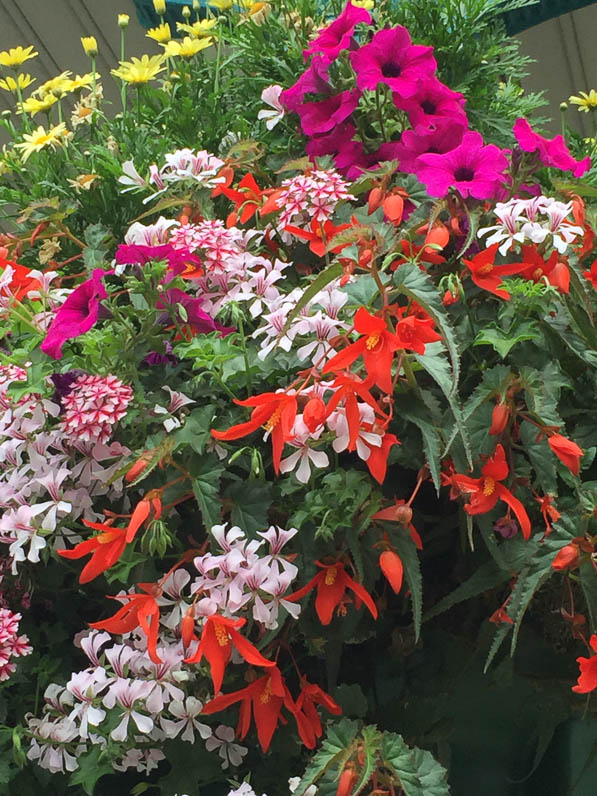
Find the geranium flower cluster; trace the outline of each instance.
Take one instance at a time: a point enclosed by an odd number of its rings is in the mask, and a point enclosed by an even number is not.
[[[575,243],[578,236],[583,235],[583,227],[571,223],[568,219],[573,209],[573,202],[564,203],[552,198],[541,195],[530,199],[514,198],[505,203],[496,203],[493,212],[499,221],[496,225],[480,229],[477,234],[480,238],[492,232],[484,241],[487,248],[499,242],[499,252],[503,255],[518,243],[549,244],[560,254],[564,254],[569,246]]]
[[[12,659],[31,654],[33,648],[29,644],[29,638],[25,635],[18,635],[19,623],[21,619],[21,613],[14,613],[10,610],[6,608],[0,608],[0,681],[8,680],[16,668],[16,664]]]
[[[27,370],[13,366],[0,366],[0,506],[3,510],[0,520],[0,541],[8,545],[14,573],[18,563],[27,560],[32,563],[40,562],[40,552],[47,546],[47,538],[59,530],[53,541],[54,545],[63,546],[62,536],[70,536],[74,542],[79,538],[63,527],[65,518],[76,519],[82,515],[91,520],[98,516],[93,509],[93,497],[100,495],[118,495],[122,488],[122,479],[111,481],[129,450],[118,443],[107,444],[108,438],[83,441],[77,434],[72,435],[60,420],[61,404],[37,395],[26,394],[15,400],[8,388],[27,381]],[[57,393],[58,400],[68,400],[68,394],[60,399],[60,389]],[[76,380],[67,378],[67,384]],[[63,379],[62,392],[66,390]]]

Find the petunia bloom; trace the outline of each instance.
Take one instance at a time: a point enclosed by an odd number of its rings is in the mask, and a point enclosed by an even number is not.
[[[470,515],[483,514],[492,510],[500,499],[505,502],[514,513],[521,527],[524,538],[529,539],[531,532],[531,522],[523,505],[501,482],[509,475],[509,469],[502,444],[498,444],[493,454],[484,465],[481,471],[483,476],[476,478],[459,474],[453,474],[444,478],[444,483],[448,483],[460,493],[465,493],[469,495],[469,502],[465,504],[464,508]]]
[[[358,583],[347,574],[342,563],[338,562],[328,565],[319,562],[315,562],[321,571],[304,586],[285,599],[289,601],[297,601],[314,588],[318,589],[315,601],[315,609],[322,624],[327,626],[331,622],[334,611],[342,602],[347,589],[352,591],[358,601],[364,603],[374,618],[377,619],[378,611],[371,597],[362,585]]]
[[[521,149],[527,152],[537,152],[540,160],[543,165],[565,171],[571,171],[575,177],[579,178],[591,168],[591,158],[588,156],[581,161],[574,160],[561,134],[551,139],[546,138],[535,132],[525,118],[521,117],[516,120],[513,129],[514,134]]]
[[[434,76],[430,75],[418,80],[416,94],[406,100],[398,95],[393,98],[397,107],[407,113],[411,125],[414,129],[419,125],[427,126],[441,120],[449,121],[457,124],[465,130],[468,126],[468,120],[464,109],[465,99],[463,95],[450,89]]]
[[[379,83],[388,85],[394,93],[403,98],[409,98],[417,93],[418,81],[434,74],[437,68],[432,47],[412,44],[408,31],[402,26],[380,30],[373,37],[370,43],[361,47],[351,55],[351,63],[356,75],[357,88],[374,90]]]
[[[434,197],[445,197],[450,189],[454,188],[465,198],[469,196],[479,199],[490,199],[496,197],[504,181],[504,173],[508,165],[508,161],[504,152],[494,145],[484,145],[482,137],[479,133],[469,131],[464,134],[461,144],[446,154],[425,154],[420,156],[418,161],[421,165],[417,168],[416,176],[426,187],[429,194]]]
[[[356,108],[361,94],[358,90],[348,90],[322,100],[303,103],[298,110],[303,133],[307,136],[329,132],[335,127],[348,119]]]
[[[348,2],[342,12],[331,24],[324,28],[303,53],[305,60],[309,55],[318,54],[328,63],[336,59],[343,50],[355,48],[356,44],[354,37],[354,33],[357,23],[371,24],[371,16],[367,10],[358,7]]]
[[[76,287],[59,309],[40,347],[43,352],[55,359],[60,359],[62,355],[62,347],[67,340],[78,337],[91,329],[97,321],[99,314],[100,302],[108,296],[102,281],[107,272],[100,269],[94,269],[91,278]]]

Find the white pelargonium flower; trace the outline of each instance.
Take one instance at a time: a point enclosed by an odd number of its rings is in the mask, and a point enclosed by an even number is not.
[[[272,130],[285,116],[285,110],[279,99],[283,89],[281,85],[273,84],[263,90],[261,96],[261,100],[271,108],[258,111],[258,120],[265,120],[266,126],[268,130]]]

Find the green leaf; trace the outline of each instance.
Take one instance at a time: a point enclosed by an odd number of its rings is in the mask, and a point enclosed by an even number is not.
[[[303,796],[308,787],[313,784],[327,771],[333,766],[343,767],[346,760],[350,757],[352,744],[357,735],[359,725],[357,721],[344,718],[341,721],[329,726],[326,739],[322,742],[321,746],[311,760],[295,792],[295,796]]]
[[[366,786],[373,773],[380,744],[383,735],[379,732],[375,726],[365,726],[362,731],[362,736],[363,742],[361,747],[364,754],[364,759],[360,768],[359,778],[353,791],[355,796],[361,792]]]
[[[392,542],[403,564],[404,570],[404,575],[411,594],[415,640],[418,641],[420,630],[422,614],[422,579],[418,554],[416,546],[408,534],[392,534]]]
[[[265,531],[268,526],[268,513],[272,500],[272,486],[271,482],[254,479],[248,479],[231,483],[224,492],[224,499],[232,502],[231,517],[232,524],[239,526],[249,536],[254,536],[257,531]]]
[[[520,426],[520,434],[521,440],[528,454],[532,465],[535,471],[538,482],[545,493],[550,493],[557,496],[557,484],[556,459],[550,448],[546,438],[537,442],[537,428],[533,425],[525,421]]]
[[[401,736],[393,733],[384,733],[381,751],[383,763],[392,773],[397,785],[401,787],[404,792],[405,796],[449,796],[450,792],[447,780],[447,772],[434,758],[430,752],[422,750],[416,747],[411,748],[406,744]]]
[[[341,706],[343,715],[350,717],[363,718],[367,712],[368,708],[367,699],[360,686],[356,684],[341,684],[334,690],[333,695],[334,700]]]
[[[450,593],[443,598],[422,617],[424,622],[450,609],[455,605],[496,587],[507,581],[511,576],[510,571],[501,569],[492,559],[484,563],[474,572],[472,576]]]
[[[215,454],[208,454],[194,461],[189,469],[193,479],[193,491],[201,512],[206,529],[210,528],[221,521],[221,501],[219,497],[219,491],[220,479],[225,469]]]
[[[474,346],[485,345],[491,345],[501,358],[505,359],[513,347],[521,341],[541,338],[535,322],[527,321],[514,326],[516,328],[505,331],[495,325],[482,330],[478,333],[473,343]]]
[[[193,410],[186,419],[183,426],[176,431],[172,436],[176,444],[176,447],[188,445],[198,454],[203,454],[205,445],[210,438],[210,432],[212,423],[215,413],[215,407],[210,404]]]
[[[77,758],[78,768],[71,776],[69,780],[69,786],[80,785],[88,796],[93,796],[95,786],[99,779],[106,774],[113,773],[113,767],[107,758],[101,746],[91,746],[89,752],[82,755]]]
[[[395,405],[396,415],[407,421],[414,423],[419,429],[422,439],[425,456],[438,496],[441,485],[440,470],[441,441],[439,429],[432,421],[429,411],[419,403],[406,396],[398,396]],[[425,392],[423,391],[421,397],[425,402]]]
[[[414,358],[433,379],[438,385],[447,399],[466,454],[469,467],[473,467],[469,436],[458,399],[454,393],[455,377],[446,359],[443,355],[445,348],[441,342],[435,342],[426,345],[425,355],[414,354]]]

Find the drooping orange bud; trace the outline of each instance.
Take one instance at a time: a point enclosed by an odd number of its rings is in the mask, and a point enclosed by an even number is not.
[[[552,563],[552,568],[560,571],[569,568],[574,568],[578,565],[579,559],[579,547],[576,543],[571,543],[562,548],[555,557]]]
[[[396,224],[400,223],[402,219],[404,207],[404,199],[398,194],[392,194],[385,199],[383,203],[383,208],[385,216],[391,221]]]
[[[326,409],[325,404],[321,398],[316,396],[309,399],[303,410],[303,420],[308,429],[313,432],[324,423],[326,415]]]
[[[374,187],[370,192],[368,200],[368,214],[371,215],[377,209],[380,207],[383,201],[384,193],[379,187]]]
[[[340,777],[336,796],[351,796],[355,784],[357,779],[357,772],[354,764],[348,763],[345,768]]]
[[[574,442],[559,434],[553,434],[547,440],[552,451],[574,475],[578,475],[580,468],[580,459],[583,454],[582,449]]]
[[[399,593],[402,586],[403,576],[403,565],[399,556],[393,550],[387,550],[381,553],[379,560],[379,564],[382,571],[389,583],[395,594]]]
[[[492,420],[489,432],[490,435],[498,435],[503,432],[509,420],[511,411],[508,404],[499,402],[494,407],[492,414]]]
[[[181,638],[186,649],[190,644],[194,636],[195,622],[193,605],[191,606],[181,621]]]

